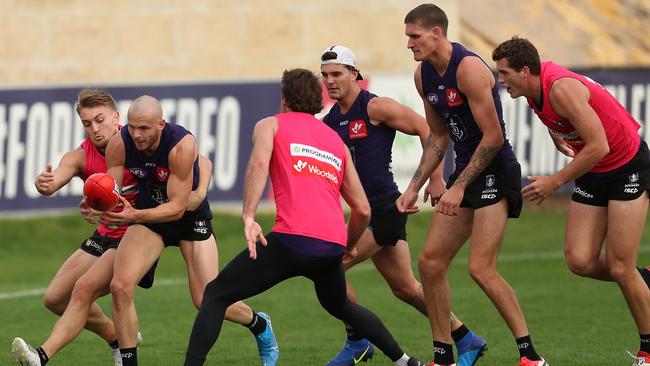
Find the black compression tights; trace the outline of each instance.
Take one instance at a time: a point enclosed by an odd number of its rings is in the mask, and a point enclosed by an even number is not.
[[[284,247],[272,233],[267,236],[268,246],[257,245],[257,260],[250,260],[248,250],[244,250],[230,262],[216,278],[206,286],[203,300],[192,330],[185,361],[186,366],[203,365],[207,354],[218,338],[227,306],[260,293],[287,279],[298,276],[305,276],[314,282],[316,293],[323,308],[335,317],[349,324],[361,335],[368,339],[394,362],[404,354],[400,347],[378,317],[364,308],[349,301],[346,295],[345,279],[340,256],[332,257],[315,257],[303,255]]]

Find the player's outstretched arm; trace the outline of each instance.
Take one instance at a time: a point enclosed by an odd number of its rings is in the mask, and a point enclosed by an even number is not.
[[[269,165],[273,150],[273,143],[275,134],[277,131],[277,118],[273,117],[268,117],[259,121],[256,125],[253,132],[253,146],[246,173],[244,183],[244,192],[242,217],[245,235],[249,252],[250,258],[256,259],[256,242],[258,238],[263,245],[267,244],[266,240],[263,235],[261,227],[255,220],[255,214],[266,184],[269,173]]]
[[[57,168],[53,170],[51,164],[48,164],[45,170],[40,173],[36,178],[34,184],[38,192],[43,195],[47,196],[51,195],[67,184],[75,176],[81,174],[85,165],[85,151],[80,147],[66,153],[61,159]]]

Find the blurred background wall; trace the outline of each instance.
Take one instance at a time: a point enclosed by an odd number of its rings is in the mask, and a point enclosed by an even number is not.
[[[274,0],[158,0],[154,1],[40,0],[0,0],[0,81],[1,85],[100,83],[134,83],[144,81],[190,81],[199,80],[277,78],[280,71],[289,67],[318,67],[317,55],[331,43],[343,43],[356,51],[360,67],[371,74],[411,72],[414,65],[403,34],[403,19],[406,13],[422,2],[410,0],[342,0],[320,1]],[[568,66],[609,66],[650,65],[650,38],[646,36],[650,25],[650,2],[646,0],[531,0],[523,2],[504,0],[446,0],[434,2],[445,9],[450,19],[450,39],[461,41],[488,59],[494,46],[515,34],[527,37],[539,46],[542,56]]]
[[[264,0],[172,0],[138,1],[114,0],[109,1],[59,0],[0,0],[0,83],[7,85],[88,83],[135,83],[145,81],[200,81],[222,79],[240,79],[278,78],[283,69],[295,67],[319,69],[319,57],[323,49],[336,43],[344,44],[356,51],[361,70],[377,73],[411,72],[414,66],[411,54],[406,48],[403,20],[408,11],[422,2],[411,0],[334,0],[330,1]],[[452,22],[450,36],[457,39],[459,4],[452,0],[438,2],[447,12]]]

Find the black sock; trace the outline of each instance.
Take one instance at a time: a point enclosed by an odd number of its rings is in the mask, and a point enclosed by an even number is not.
[[[463,324],[458,329],[454,330],[451,334],[453,339],[455,343],[458,343],[465,335],[469,333],[469,329]]]
[[[647,268],[643,268],[637,267],[638,272],[639,272],[647,286],[650,288],[650,270],[646,267]]]
[[[38,347],[36,350],[37,353],[39,357],[41,365],[42,366],[46,365],[49,360],[49,358],[45,352],[42,348],[43,347]]]
[[[254,312],[253,313],[253,318],[250,323],[246,325],[253,334],[256,335],[260,334],[265,331],[267,324],[266,325],[266,320],[262,317],[258,316],[258,314]]]
[[[532,361],[542,360],[541,358],[537,353],[533,345],[530,335],[529,335],[516,339],[517,346],[521,357],[525,357]]]
[[[454,358],[452,346],[453,345],[433,340],[434,356],[434,362],[439,365],[450,365],[454,364]]]
[[[118,339],[113,340],[115,341],[109,342],[108,341],[108,345],[112,348],[110,349],[117,349],[119,348],[119,344]]]
[[[640,334],[640,350],[647,353],[650,353],[650,334]]]
[[[132,347],[134,348],[120,348],[120,351],[122,359],[123,366],[136,366],[138,365],[137,358],[137,347]]]
[[[346,328],[347,335],[347,339],[350,341],[358,341],[363,339],[364,337],[354,331],[354,329],[348,328]]]

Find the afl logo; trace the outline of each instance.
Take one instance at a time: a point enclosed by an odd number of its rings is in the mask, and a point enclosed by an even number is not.
[[[430,93],[427,95],[427,99],[430,104],[436,104],[439,102],[439,98],[437,94],[435,93]]]
[[[139,178],[143,178],[146,177],[146,173],[143,169],[137,168],[129,168],[129,172],[134,176]]]

